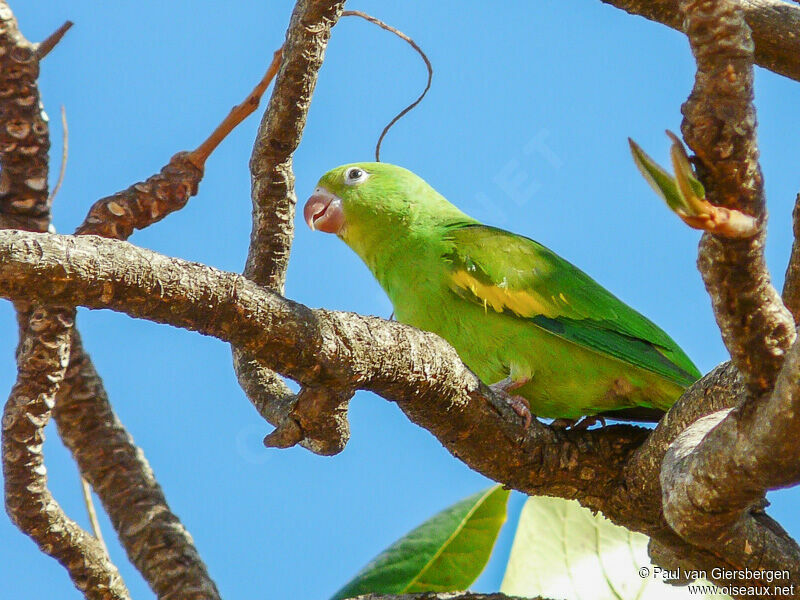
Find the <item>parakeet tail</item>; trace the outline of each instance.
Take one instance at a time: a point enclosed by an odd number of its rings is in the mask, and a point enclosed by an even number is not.
[[[610,419],[622,421],[639,422],[655,423],[659,422],[666,412],[660,409],[645,407],[631,407],[629,408],[603,412],[596,415]]]

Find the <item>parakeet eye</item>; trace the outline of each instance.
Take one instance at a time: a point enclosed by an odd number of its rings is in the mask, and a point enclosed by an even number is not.
[[[367,172],[362,169],[356,167],[352,167],[346,171],[345,176],[345,185],[355,185],[361,183],[367,179],[369,175]]]

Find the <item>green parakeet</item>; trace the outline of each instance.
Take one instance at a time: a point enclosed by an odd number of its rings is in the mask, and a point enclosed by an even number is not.
[[[324,175],[303,210],[310,228],[337,235],[360,256],[392,301],[396,320],[440,335],[454,347],[466,365],[487,384],[498,383],[526,402],[536,416],[573,421],[589,414],[636,420],[656,420],[700,374],[691,361],[670,337],[650,321],[615,297],[582,271],[532,239],[483,224],[463,213],[413,172],[387,163],[358,163],[337,167]]]

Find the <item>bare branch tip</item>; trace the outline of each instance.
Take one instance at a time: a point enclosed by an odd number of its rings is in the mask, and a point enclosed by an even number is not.
[[[68,20],[63,24],[49,36],[37,45],[35,54],[37,59],[40,61],[45,58],[60,41],[68,31],[74,24],[72,21]]]
[[[283,45],[274,52],[272,60],[265,74],[255,87],[248,95],[242,103],[233,107],[229,113],[206,140],[201,143],[197,148],[189,153],[187,159],[202,170],[206,161],[210,155],[225,138],[246,118],[255,111],[265,91],[278,72],[281,64],[283,52]]]

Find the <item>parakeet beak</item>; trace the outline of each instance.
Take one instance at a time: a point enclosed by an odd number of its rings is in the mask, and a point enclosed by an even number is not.
[[[307,201],[304,207],[304,218],[309,227],[313,230],[317,230],[328,233],[338,234],[341,230],[344,224],[344,215],[342,207],[342,202],[340,198],[323,187],[317,187],[312,195]]]

